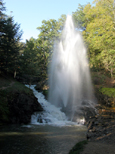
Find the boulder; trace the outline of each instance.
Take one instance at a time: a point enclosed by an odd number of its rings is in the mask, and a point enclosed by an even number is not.
[[[9,111],[10,111],[9,117],[10,123],[17,124],[26,124],[30,123],[31,119],[31,116],[34,112],[39,111],[43,111],[43,109],[37,100],[37,98],[36,98],[32,95],[28,95],[25,93],[21,93],[15,92],[17,93],[13,94],[13,98],[11,100],[10,98],[8,103],[9,107]]]

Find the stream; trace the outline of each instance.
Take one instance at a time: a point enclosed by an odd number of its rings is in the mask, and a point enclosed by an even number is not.
[[[86,126],[82,125],[84,123],[84,119],[80,119],[80,123],[69,121],[68,120],[65,114],[58,108],[51,104],[46,100],[45,99],[42,93],[38,93],[35,89],[33,84],[30,88],[32,89],[35,96],[38,100],[39,102],[42,106],[44,110],[41,114],[41,112],[35,113],[31,116],[31,123],[28,125],[14,125],[0,126],[0,154],[68,154],[72,147],[78,142],[86,139],[86,133],[87,129]],[[40,121],[42,117],[42,124]]]
[[[23,126],[17,125],[11,125],[7,126],[1,126],[0,129],[0,154],[68,154],[71,148],[78,142],[87,138],[85,138],[86,132],[86,127],[84,126],[66,126],[60,127],[48,125],[21,125]]]

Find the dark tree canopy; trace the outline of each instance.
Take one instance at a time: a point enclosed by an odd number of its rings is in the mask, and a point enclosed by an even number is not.
[[[4,5],[1,0],[0,3],[0,11],[1,9],[0,16],[1,14],[0,19],[0,70],[4,72],[8,72],[13,73],[16,69],[17,71],[18,65],[18,61],[19,51],[21,48],[20,44],[19,43],[20,40],[22,35],[22,31],[20,31],[20,25],[18,25],[18,24],[14,22],[13,17],[9,17],[4,14],[3,12],[5,8],[4,9]]]

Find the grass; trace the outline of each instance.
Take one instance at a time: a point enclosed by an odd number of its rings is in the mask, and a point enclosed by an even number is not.
[[[8,100],[14,99],[13,98],[15,93],[17,92],[21,93],[25,93],[29,95],[33,95],[33,94],[32,90],[28,88],[24,85],[22,83],[18,82],[12,78],[6,78],[0,77],[0,124],[5,123],[9,122],[8,121],[9,113]],[[6,88],[3,88],[4,87]]]
[[[80,154],[80,152],[82,152],[84,148],[84,147],[88,142],[89,141],[86,140],[82,141],[78,143],[70,150],[69,154]]]
[[[12,78],[8,76],[9,77],[5,76],[0,76],[0,89],[1,91],[4,86],[5,90],[4,88],[3,91],[10,92],[15,92],[13,91],[19,92],[17,91],[21,92],[24,92],[28,94],[33,94],[32,90],[26,87],[26,86]]]
[[[8,122],[8,118],[9,110],[8,106],[7,93],[4,91],[0,90],[0,121],[3,122]]]
[[[19,82],[15,81],[14,84],[6,89],[4,90],[9,93],[12,92],[23,92],[27,94],[32,95],[33,94],[32,90],[26,87],[26,86]]]
[[[0,78],[0,88],[5,87],[10,85],[11,81],[12,80],[7,80],[3,78]]]

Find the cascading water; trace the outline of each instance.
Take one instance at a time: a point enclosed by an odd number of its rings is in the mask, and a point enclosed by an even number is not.
[[[77,125],[77,123],[75,122],[68,121],[68,119],[65,114],[66,113],[61,112],[60,108],[57,107],[53,105],[46,100],[45,99],[43,94],[38,92],[35,88],[34,89],[35,85],[30,85],[32,86],[27,85],[25,85],[29,88],[33,90],[33,93],[38,100],[42,107],[43,107],[44,111],[42,112],[35,112],[31,117],[31,124],[43,125],[46,124],[56,126],[64,126]],[[78,122],[81,124],[85,123],[84,122],[84,118],[83,118]]]
[[[86,107],[90,108],[94,108],[95,104],[95,99],[93,94],[93,90],[91,82],[90,73],[88,64],[87,53],[85,45],[84,45],[82,37],[79,31],[76,30],[73,23],[72,18],[70,15],[68,15],[65,24],[63,31],[62,36],[59,42],[54,45],[54,50],[52,58],[52,60],[49,73],[49,84],[50,88],[49,93],[49,102],[53,104],[58,107],[61,107],[61,110],[65,113],[69,120],[76,121],[77,118],[83,113],[83,109]]]

